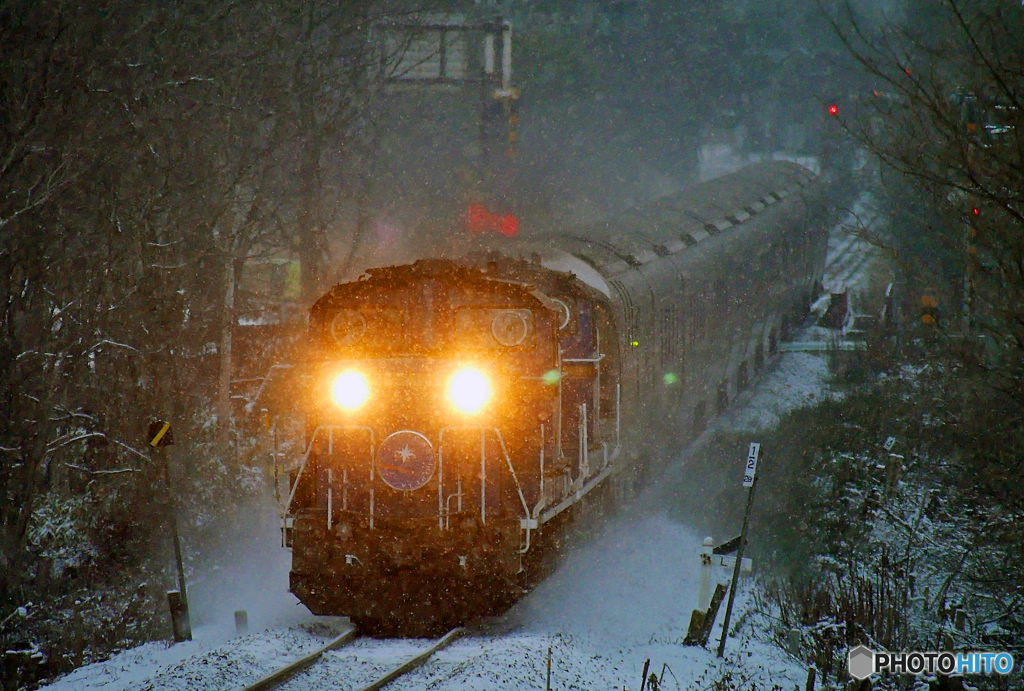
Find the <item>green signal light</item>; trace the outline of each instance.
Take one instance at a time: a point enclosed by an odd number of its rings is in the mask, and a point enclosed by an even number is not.
[[[670,372],[664,374],[663,379],[665,385],[670,385],[678,383],[679,379],[675,373]]]
[[[544,373],[541,378],[544,383],[548,385],[556,385],[559,383],[561,376],[558,370],[553,369]]]
[[[640,341],[634,340],[630,342],[631,347],[637,348],[640,345],[639,342]]]

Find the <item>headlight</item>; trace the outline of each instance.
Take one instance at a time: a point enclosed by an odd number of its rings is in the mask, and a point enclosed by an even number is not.
[[[331,395],[335,404],[346,411],[355,411],[364,405],[369,397],[370,391],[367,379],[363,374],[353,371],[346,371],[336,377],[331,387]]]
[[[492,388],[488,377],[478,369],[471,367],[465,367],[454,374],[449,382],[448,391],[448,397],[452,404],[462,412],[473,414],[477,413],[488,403],[492,396]]]

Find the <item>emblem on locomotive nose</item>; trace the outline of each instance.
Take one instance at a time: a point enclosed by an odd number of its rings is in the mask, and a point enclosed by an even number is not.
[[[375,465],[380,477],[388,486],[401,491],[411,491],[424,487],[434,473],[434,453],[430,441],[423,435],[414,431],[402,430],[391,434],[383,440],[377,452]]]

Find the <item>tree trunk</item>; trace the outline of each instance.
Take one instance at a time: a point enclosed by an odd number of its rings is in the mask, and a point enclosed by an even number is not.
[[[228,254],[225,258],[224,277],[224,299],[222,324],[219,351],[220,366],[218,400],[218,440],[222,453],[227,454],[231,441],[232,415],[231,389],[232,371],[232,334],[234,321],[235,291],[235,275],[234,258]]]

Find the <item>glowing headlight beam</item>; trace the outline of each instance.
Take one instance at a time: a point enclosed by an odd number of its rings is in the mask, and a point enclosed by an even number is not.
[[[475,414],[481,411],[491,399],[493,392],[489,378],[481,371],[474,367],[464,367],[455,373],[450,380],[448,388],[448,398],[455,407],[464,413]]]
[[[369,398],[370,392],[368,381],[364,375],[355,371],[346,371],[338,375],[334,380],[331,387],[331,396],[335,404],[346,411],[354,411],[362,407]]]

